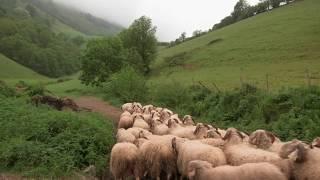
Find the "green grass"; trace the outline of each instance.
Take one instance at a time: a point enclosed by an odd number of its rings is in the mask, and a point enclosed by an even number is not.
[[[159,56],[153,65],[153,74],[150,80],[151,83],[164,83],[173,79],[188,84],[199,81],[209,84],[214,83],[222,89],[228,89],[239,86],[243,82],[251,83],[263,88],[267,87],[266,75],[269,74],[269,87],[272,89],[278,89],[284,86],[300,86],[306,84],[308,75],[312,84],[316,85],[320,85],[320,14],[318,11],[320,7],[320,1],[316,0],[304,0],[256,16],[239,22],[190,41],[181,44],[172,48],[167,48],[160,51]],[[182,53],[187,53],[180,60],[180,65],[168,67],[168,59]],[[223,39],[218,42],[208,44],[217,39]]]
[[[85,84],[82,84],[78,77],[79,77],[80,74],[78,73],[71,76],[60,78],[61,79],[67,79],[66,81],[58,83],[56,79],[56,81],[55,83],[51,83],[46,86],[46,89],[56,95],[61,96],[75,97],[87,95],[93,95],[99,97],[103,97],[102,91],[98,89],[99,88],[83,85]]]
[[[42,82],[46,82],[50,80],[50,79],[35,72],[17,63],[12,60],[1,54],[0,55],[0,80],[6,81],[7,83],[12,84],[13,84],[21,80],[31,83]]]

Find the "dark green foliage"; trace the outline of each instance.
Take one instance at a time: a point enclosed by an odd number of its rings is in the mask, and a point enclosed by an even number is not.
[[[128,29],[125,30],[120,33],[120,37],[122,40],[124,47],[128,49],[135,49],[141,57],[143,64],[143,73],[147,74],[150,70],[150,65],[152,61],[156,58],[157,46],[157,40],[155,35],[156,31],[156,26],[155,28],[152,24],[152,20],[145,16],[143,16],[133,22]]]
[[[202,85],[197,85],[189,87],[184,86],[174,81],[173,83],[164,85],[160,87],[154,87],[155,90],[152,90],[149,99],[152,99],[154,104],[171,108],[182,114],[190,114],[208,123],[212,123],[224,128],[235,127],[247,132],[251,132],[257,129],[265,129],[273,131],[283,140],[290,140],[296,138],[309,141],[320,135],[320,87],[289,89],[285,89],[277,93],[269,94],[248,84],[244,84],[241,88],[226,92],[216,92]]]
[[[112,122],[107,121],[102,117],[92,114],[77,114],[69,112],[60,112],[44,107],[35,108],[37,107],[25,103],[24,99],[0,98],[0,162],[0,172],[6,172],[21,173],[28,176],[67,176],[75,171],[79,171],[90,165],[95,165],[98,171],[98,175],[101,175],[106,169],[107,158],[112,146],[114,143]]]
[[[71,40],[59,35],[54,34],[46,24],[41,23],[41,20],[29,18],[25,18],[23,19],[15,16],[13,17],[0,17],[0,52],[15,61],[34,70],[39,73],[52,77],[56,77],[73,73],[79,69],[78,55],[79,55],[80,48],[79,44],[75,43]]]
[[[90,85],[95,85],[99,86],[101,83],[106,82],[110,75],[120,70],[123,64],[126,59],[127,54],[123,47],[122,43],[120,39],[116,37],[112,38],[96,39],[88,42],[86,50],[81,58],[82,62],[82,73],[80,79],[87,85],[92,84]]]
[[[146,85],[146,81],[145,77],[137,72],[131,67],[127,66],[123,68],[119,72],[112,75],[109,81],[109,82],[104,85],[104,88],[107,94],[107,95],[118,98],[119,99],[121,103],[130,102],[132,102],[138,99],[141,101],[145,101],[147,99],[148,89]]]

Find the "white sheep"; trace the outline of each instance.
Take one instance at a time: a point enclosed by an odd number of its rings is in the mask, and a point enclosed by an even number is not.
[[[249,139],[249,143],[256,146],[258,148],[273,152],[279,153],[284,143],[272,133],[268,131],[262,130],[256,130],[251,134]]]
[[[185,115],[182,121],[184,125],[195,125],[195,123],[192,117],[193,116],[187,115]]]
[[[134,176],[137,180],[138,179],[140,178],[139,165],[139,151],[137,147],[133,144],[129,143],[118,143],[113,146],[111,153],[110,166],[110,170],[112,174],[116,180],[121,180],[125,178],[130,176]]]
[[[222,150],[220,149],[209,145],[194,141],[190,141],[183,139],[173,138],[172,141],[172,146],[177,156],[177,163],[178,169],[182,177],[187,177],[188,173],[187,169],[188,165],[189,162],[195,160],[204,160],[209,162],[214,167],[227,164],[226,163],[226,158]]]
[[[159,120],[152,120],[150,125],[150,129],[153,134],[158,135],[164,135],[168,134],[169,130],[168,126],[165,124],[161,124],[163,123]]]
[[[118,143],[122,142],[126,142],[133,143],[135,141],[136,137],[128,131],[122,128],[120,129],[118,129],[117,134],[116,136],[117,140]]]
[[[282,159],[281,158],[278,154],[251,147],[247,144],[243,142],[243,140],[244,136],[237,130],[233,128],[229,128],[224,138],[223,138],[226,142],[224,146],[224,151],[227,158],[227,160],[230,165],[234,165],[236,166],[248,163],[269,162],[275,161],[279,161]]]
[[[190,180],[287,180],[286,176],[275,166],[269,163],[250,163],[239,166],[230,166],[226,165],[213,168],[212,164],[206,161],[194,160],[196,161],[191,161],[188,165],[188,176]]]
[[[320,178],[320,151],[318,148],[310,149],[309,146],[301,142],[298,143],[294,142],[290,142],[283,146],[282,151],[287,151],[289,155],[290,153],[295,152],[294,156],[292,158],[291,156],[293,171],[292,170],[294,179],[299,180],[319,180]]]
[[[315,138],[311,144],[311,147],[314,148],[320,148],[320,137],[316,137],[318,138]]]
[[[147,122],[145,121],[143,116],[141,115],[135,115],[133,118],[133,127],[137,127],[147,130],[151,129],[150,128]]]
[[[131,133],[131,134],[135,136],[136,139],[140,137],[139,136],[140,132],[144,132],[142,133],[146,135],[144,136],[148,136],[153,134],[152,133],[144,129],[137,127],[133,127],[126,130]]]
[[[132,127],[134,122],[133,121],[133,117],[131,116],[124,116],[122,117],[121,117],[118,123],[118,129],[122,128],[127,129]]]
[[[161,172],[163,172],[167,174],[167,179],[169,180],[172,176],[176,176],[176,157],[171,146],[169,146],[167,142],[172,140],[173,136],[171,139],[167,139],[169,137],[156,136],[152,135],[147,138],[142,138],[138,139],[135,143],[139,146],[139,150],[140,150],[143,162],[147,168],[147,171],[149,175],[153,178],[160,179]]]

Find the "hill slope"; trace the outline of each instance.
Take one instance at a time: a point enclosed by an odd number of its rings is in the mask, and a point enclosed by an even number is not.
[[[122,27],[116,24],[110,22],[103,19],[92,16],[91,14],[82,12],[75,9],[71,8],[65,6],[54,2],[50,0],[29,0],[32,4],[42,11],[46,13],[54,18],[58,21],[74,30],[82,33],[87,35],[104,36],[108,36],[113,35],[121,31]]]
[[[38,80],[47,80],[49,79],[17,63],[1,54],[0,55],[0,68],[1,66],[0,75],[0,80],[12,80],[22,79],[27,80],[25,79]]]
[[[160,51],[159,56],[153,66],[153,76],[150,80],[155,83],[162,83],[172,79],[178,80],[188,84],[194,81],[202,81],[207,84],[216,83],[220,88],[227,89],[237,86],[242,82],[247,82],[255,84],[261,87],[266,87],[268,74],[269,87],[275,89],[285,86],[293,86],[305,84],[307,75],[313,84],[320,83],[320,15],[318,11],[320,7],[320,1],[316,0],[303,0],[275,10],[270,12],[261,14],[207,34],[201,37],[181,44],[172,48],[167,48]]]

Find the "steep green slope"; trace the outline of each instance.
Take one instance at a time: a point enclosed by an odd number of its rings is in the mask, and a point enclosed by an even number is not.
[[[294,86],[304,84],[309,81],[313,84],[320,84],[320,13],[318,13],[320,6],[320,1],[316,0],[305,0],[296,2],[284,7],[276,9],[270,12],[261,14],[229,26],[210,33],[201,37],[181,44],[172,48],[167,48],[160,51],[159,56],[153,66],[153,76],[150,80],[154,83],[162,83],[172,79],[178,80],[187,83],[191,83],[195,81],[202,81],[207,84],[215,83],[222,89],[228,89],[237,86],[242,82],[252,83],[262,87],[268,86],[273,89],[277,89],[283,86]]]
[[[21,79],[26,80],[49,80],[49,79],[17,63],[1,54],[0,55],[0,80],[11,81],[16,81]]]
[[[55,3],[50,0],[28,0],[39,9],[53,17],[57,20],[74,30],[82,33],[87,35],[96,36],[108,36],[113,35],[121,31],[122,27],[113,23],[107,21],[100,18],[95,17],[90,14],[86,13]]]

